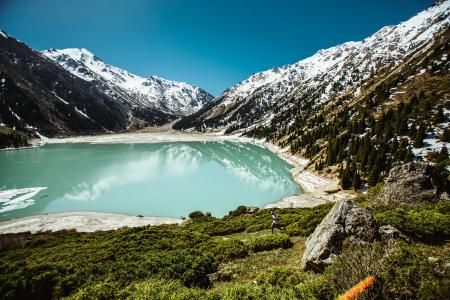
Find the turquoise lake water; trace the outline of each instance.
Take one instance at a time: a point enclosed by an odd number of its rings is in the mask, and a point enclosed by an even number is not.
[[[133,215],[176,217],[186,216],[194,210],[208,211],[219,218],[240,205],[255,206],[262,207],[266,204],[300,192],[289,172],[291,166],[263,147],[249,143],[225,142],[174,142],[153,144],[50,144],[37,148],[12,151],[0,151],[0,220],[4,220],[45,213],[80,211],[91,211],[121,213]]]

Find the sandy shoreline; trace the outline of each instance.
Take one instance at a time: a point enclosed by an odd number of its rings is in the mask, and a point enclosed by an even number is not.
[[[143,132],[112,134],[107,134],[99,136],[83,136],[51,139],[33,140],[34,145],[39,146],[44,144],[77,143],[111,144],[116,143],[150,143],[204,141],[226,141],[247,142],[262,145],[293,166],[290,171],[294,180],[301,188],[304,193],[286,197],[275,203],[268,204],[263,208],[282,208],[311,207],[328,202],[334,202],[353,196],[341,191],[331,193],[329,192],[338,190],[338,181],[325,178],[306,170],[309,161],[291,154],[288,148],[281,148],[265,141],[234,135],[224,135],[220,133],[189,133],[170,130],[165,131]],[[99,230],[106,230],[117,229],[125,226],[134,227],[146,225],[179,224],[184,221],[180,219],[160,217],[139,217],[120,214],[93,212],[70,212],[66,213],[49,214],[32,216],[4,222],[0,222],[0,234],[7,233],[47,231],[55,231],[65,229],[75,229],[81,232],[91,232]]]
[[[301,158],[291,154],[288,148],[281,148],[270,143],[264,143],[264,146],[294,167],[290,171],[295,182],[300,186],[303,191],[302,194],[290,196],[284,198],[277,202],[265,205],[264,208],[301,208],[312,207],[329,202],[335,202],[345,198],[350,198],[355,196],[340,190],[338,185],[339,181],[336,179],[329,179],[313,173],[313,172],[306,170],[309,160]]]
[[[145,217],[131,216],[123,214],[92,212],[68,212],[64,213],[59,213],[31,216],[9,221],[0,222],[0,234],[25,232],[29,231],[33,233],[40,231],[56,231],[66,229],[75,229],[80,232],[94,232],[100,230],[111,230],[126,227],[135,227],[147,225],[176,224],[181,224],[183,220],[174,218],[158,217]]]

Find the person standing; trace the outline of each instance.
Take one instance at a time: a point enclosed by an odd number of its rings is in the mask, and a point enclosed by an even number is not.
[[[274,232],[274,228],[276,227],[280,229],[281,231],[280,216],[274,211],[271,212],[272,218],[272,222],[271,227],[272,235]]]

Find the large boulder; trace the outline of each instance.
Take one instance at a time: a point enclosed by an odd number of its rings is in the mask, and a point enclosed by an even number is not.
[[[332,262],[336,256],[341,253],[343,241],[347,238],[353,239],[356,242],[366,243],[372,241],[378,237],[378,227],[370,211],[363,207],[357,204],[352,199],[344,199],[335,204],[328,214],[316,228],[314,232],[309,237],[306,242],[306,248],[301,263],[303,269],[308,270],[321,271],[324,267]]]
[[[409,205],[424,202],[449,201],[449,184],[447,179],[440,174],[431,166],[422,162],[412,162],[406,164],[400,165],[392,168],[381,192],[377,198],[384,204],[389,205],[397,205],[395,204]]]

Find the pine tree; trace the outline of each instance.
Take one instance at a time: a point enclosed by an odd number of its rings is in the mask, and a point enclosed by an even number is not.
[[[450,141],[450,128],[445,128],[443,131],[442,136],[441,134],[440,140],[443,142],[449,143]]]
[[[443,146],[440,151],[436,158],[436,163],[440,163],[444,162],[449,159],[449,155],[448,150],[446,146]]]
[[[342,172],[340,183],[341,183],[341,187],[344,189],[349,189],[352,185],[352,179],[350,171],[350,163],[348,162],[347,161],[345,169]]]
[[[425,128],[423,124],[421,124],[415,134],[413,142],[413,146],[416,148],[420,148],[423,147],[423,140],[425,137]]]
[[[352,181],[352,187],[356,190],[360,188],[361,186],[361,179],[360,175],[358,171],[355,171],[354,174]]]
[[[369,186],[375,186],[379,181],[380,173],[378,169],[379,168],[374,168],[370,174],[368,181]]]
[[[436,114],[434,116],[434,123],[436,124],[445,122],[445,117],[442,107],[439,107],[437,110]]]

